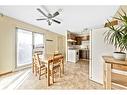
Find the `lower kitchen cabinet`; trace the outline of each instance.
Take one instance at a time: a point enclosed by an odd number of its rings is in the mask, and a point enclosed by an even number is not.
[[[89,59],[89,50],[79,50],[79,58],[82,59]]]
[[[79,50],[77,49],[69,49],[68,52],[68,61],[70,62],[72,62],[76,63],[79,59]]]

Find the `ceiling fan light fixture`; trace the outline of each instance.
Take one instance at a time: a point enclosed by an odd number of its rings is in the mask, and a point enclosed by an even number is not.
[[[49,18],[47,21],[49,26],[53,23],[52,22]]]
[[[36,9],[42,14],[42,15],[46,17],[46,19],[45,18],[37,19],[36,18],[37,21],[42,20],[46,20],[48,22],[48,25],[51,25],[53,21],[54,22],[58,24],[62,23],[58,20],[54,18],[59,15],[62,10],[63,9],[60,9],[53,14],[50,13],[46,14],[39,8]]]

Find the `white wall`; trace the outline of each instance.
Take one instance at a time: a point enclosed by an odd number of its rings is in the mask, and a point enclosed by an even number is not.
[[[113,46],[109,45],[104,43],[104,38],[103,33],[108,30],[105,28],[102,28],[98,29],[92,30],[91,35],[91,46],[90,50],[91,49],[90,51],[92,52],[91,56],[91,60],[92,60],[90,64],[91,68],[89,69],[91,70],[90,79],[97,82],[102,84],[103,82],[103,67],[102,56],[105,55],[112,55],[113,50]]]

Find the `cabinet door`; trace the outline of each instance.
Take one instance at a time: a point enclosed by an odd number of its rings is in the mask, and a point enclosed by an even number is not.
[[[82,59],[82,54],[83,54],[82,50],[79,50],[79,58]]]
[[[81,39],[82,41],[81,37],[76,37],[76,42],[77,40],[76,45],[81,45]]]
[[[79,55],[81,59],[87,59],[87,50],[80,50]]]
[[[86,57],[87,55],[86,59],[89,59],[89,50],[86,50]]]
[[[75,40],[75,35],[73,34],[71,34],[71,39]]]
[[[88,34],[87,39],[88,40],[90,40],[90,36]]]
[[[89,35],[87,36],[82,37],[83,42],[84,41],[88,41],[90,37]]]
[[[86,50],[82,50],[82,57],[83,59],[87,59],[87,51]]]

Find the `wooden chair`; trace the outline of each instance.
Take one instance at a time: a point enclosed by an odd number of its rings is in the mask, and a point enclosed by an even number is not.
[[[39,56],[36,52],[33,57],[33,74],[35,72],[36,75],[39,75],[39,81],[41,78],[41,76],[47,73],[47,69],[45,64],[40,62]]]
[[[53,57],[54,56],[62,55],[63,54],[58,51],[54,51]]]
[[[63,58],[61,54],[56,54],[58,55],[54,55],[53,58],[51,69],[51,75],[53,84],[55,79],[55,74],[56,74],[58,70],[59,74],[59,77],[61,77],[61,65]]]

